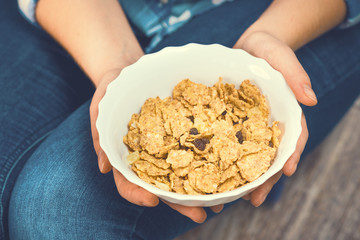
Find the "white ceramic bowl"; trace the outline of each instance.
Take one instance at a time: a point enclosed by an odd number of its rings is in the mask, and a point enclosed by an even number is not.
[[[105,95],[99,105],[99,114],[96,124],[99,134],[101,146],[113,166],[129,181],[140,186],[167,201],[188,206],[210,206],[227,203],[235,200],[252,191],[280,170],[294,151],[301,132],[301,109],[293,94],[280,73],[272,68],[265,60],[254,57],[242,50],[232,49],[217,44],[209,45],[190,44],[180,47],[168,47],[156,53],[145,55],[134,64],[125,68],[117,78],[109,84]],[[195,82],[211,86],[217,82],[220,76],[223,77],[225,83],[233,83],[237,88],[243,80],[248,79],[257,85],[268,100],[271,112],[271,120],[277,120],[282,131],[282,139],[274,162],[267,172],[254,181],[244,186],[228,192],[206,195],[185,195],[164,191],[149,184],[140,179],[131,169],[126,159],[129,151],[123,141],[123,136],[127,134],[127,125],[133,113],[138,113],[146,99],[157,96],[164,98],[171,95],[174,86],[182,80],[188,78]]]

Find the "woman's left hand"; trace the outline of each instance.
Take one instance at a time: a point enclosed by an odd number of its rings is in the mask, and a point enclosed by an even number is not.
[[[242,36],[234,46],[234,48],[240,48],[257,57],[263,58],[275,69],[282,73],[286,81],[300,103],[309,106],[313,106],[317,104],[317,98],[311,87],[311,83],[309,77],[301,65],[292,49],[284,43],[266,32],[255,32],[244,36]],[[287,161],[282,170],[253,191],[242,198],[250,200],[253,205],[257,207],[263,203],[275,183],[279,180],[283,173],[287,176],[293,175],[296,170],[301,155],[305,147],[308,137],[308,131],[304,114],[302,114],[301,122],[302,128],[302,132],[298,140],[295,152],[291,156]]]
[[[100,171],[105,174],[112,170],[116,186],[120,195],[125,199],[134,204],[141,206],[154,207],[159,203],[159,198],[153,194],[142,188],[128,181],[117,169],[113,168],[99,143],[99,135],[95,123],[98,116],[98,105],[105,94],[108,84],[114,80],[119,74],[122,69],[118,68],[107,72],[100,80],[90,106],[90,114],[91,126],[94,148],[98,156],[98,162]],[[163,201],[163,202],[176,211],[196,222],[201,223],[205,221],[207,217],[205,210],[201,207],[190,207]],[[213,212],[218,213],[223,209],[223,204],[210,207]]]

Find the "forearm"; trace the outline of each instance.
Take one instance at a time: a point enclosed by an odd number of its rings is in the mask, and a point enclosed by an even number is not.
[[[144,54],[137,41],[117,0],[86,0],[64,0],[60,1],[52,0],[40,0],[37,7],[36,12],[37,20],[41,26],[61,44],[71,55],[93,82],[97,86],[100,80],[105,73],[113,69],[122,68],[134,62]]]
[[[254,32],[265,32],[284,42],[294,50],[299,48],[339,24],[345,18],[346,12],[346,6],[343,0],[275,0],[268,8],[245,32],[240,38],[234,47],[240,47],[248,35]]]

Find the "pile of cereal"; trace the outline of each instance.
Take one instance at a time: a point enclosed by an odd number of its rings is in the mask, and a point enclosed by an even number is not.
[[[208,194],[229,191],[255,180],[265,172],[271,165],[279,145],[280,130],[277,126],[278,122],[273,122],[272,127],[268,126],[269,110],[266,100],[257,87],[251,84],[249,80],[243,81],[237,90],[233,84],[223,84],[221,79],[212,87],[195,83],[187,79],[180,82],[173,90],[173,97],[168,97],[162,100],[158,97],[147,99],[141,109],[140,114],[133,114],[128,126],[129,130],[123,140],[131,152],[127,158],[131,165],[133,170],[142,180],[164,190],[184,194]]]

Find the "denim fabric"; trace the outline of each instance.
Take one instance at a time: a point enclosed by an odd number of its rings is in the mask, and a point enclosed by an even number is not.
[[[358,0],[345,0],[345,1],[347,8],[347,14],[345,20],[341,25],[344,28],[352,26],[359,23],[360,21],[360,1]]]
[[[10,193],[16,178],[25,162],[35,148],[50,134],[52,130],[77,108],[92,96],[93,89],[92,85],[82,72],[73,62],[69,55],[49,37],[26,22],[18,13],[15,1],[9,1],[0,7],[0,141],[0,239],[4,239],[3,235],[7,230],[7,221]]]
[[[161,203],[156,208],[145,208],[134,205],[121,198],[118,194],[111,174],[103,175],[98,172],[97,159],[92,146],[88,111],[89,99],[93,92],[92,86],[70,58],[58,45],[42,32],[30,27],[17,13],[14,2],[0,9],[0,118],[1,130],[0,134],[2,154],[0,158],[1,222],[0,239],[47,239],[170,239],[196,226],[195,223]],[[347,29],[328,33],[298,51],[297,56],[312,79],[312,83],[319,100],[319,105],[313,108],[304,107],[310,132],[307,152],[314,148],[338,122],[360,93],[360,54],[360,25]],[[268,0],[228,2],[219,7],[196,17],[161,42],[154,51],[170,45],[182,45],[189,42],[208,43],[219,43],[231,47],[241,34],[261,13],[267,6]]]

